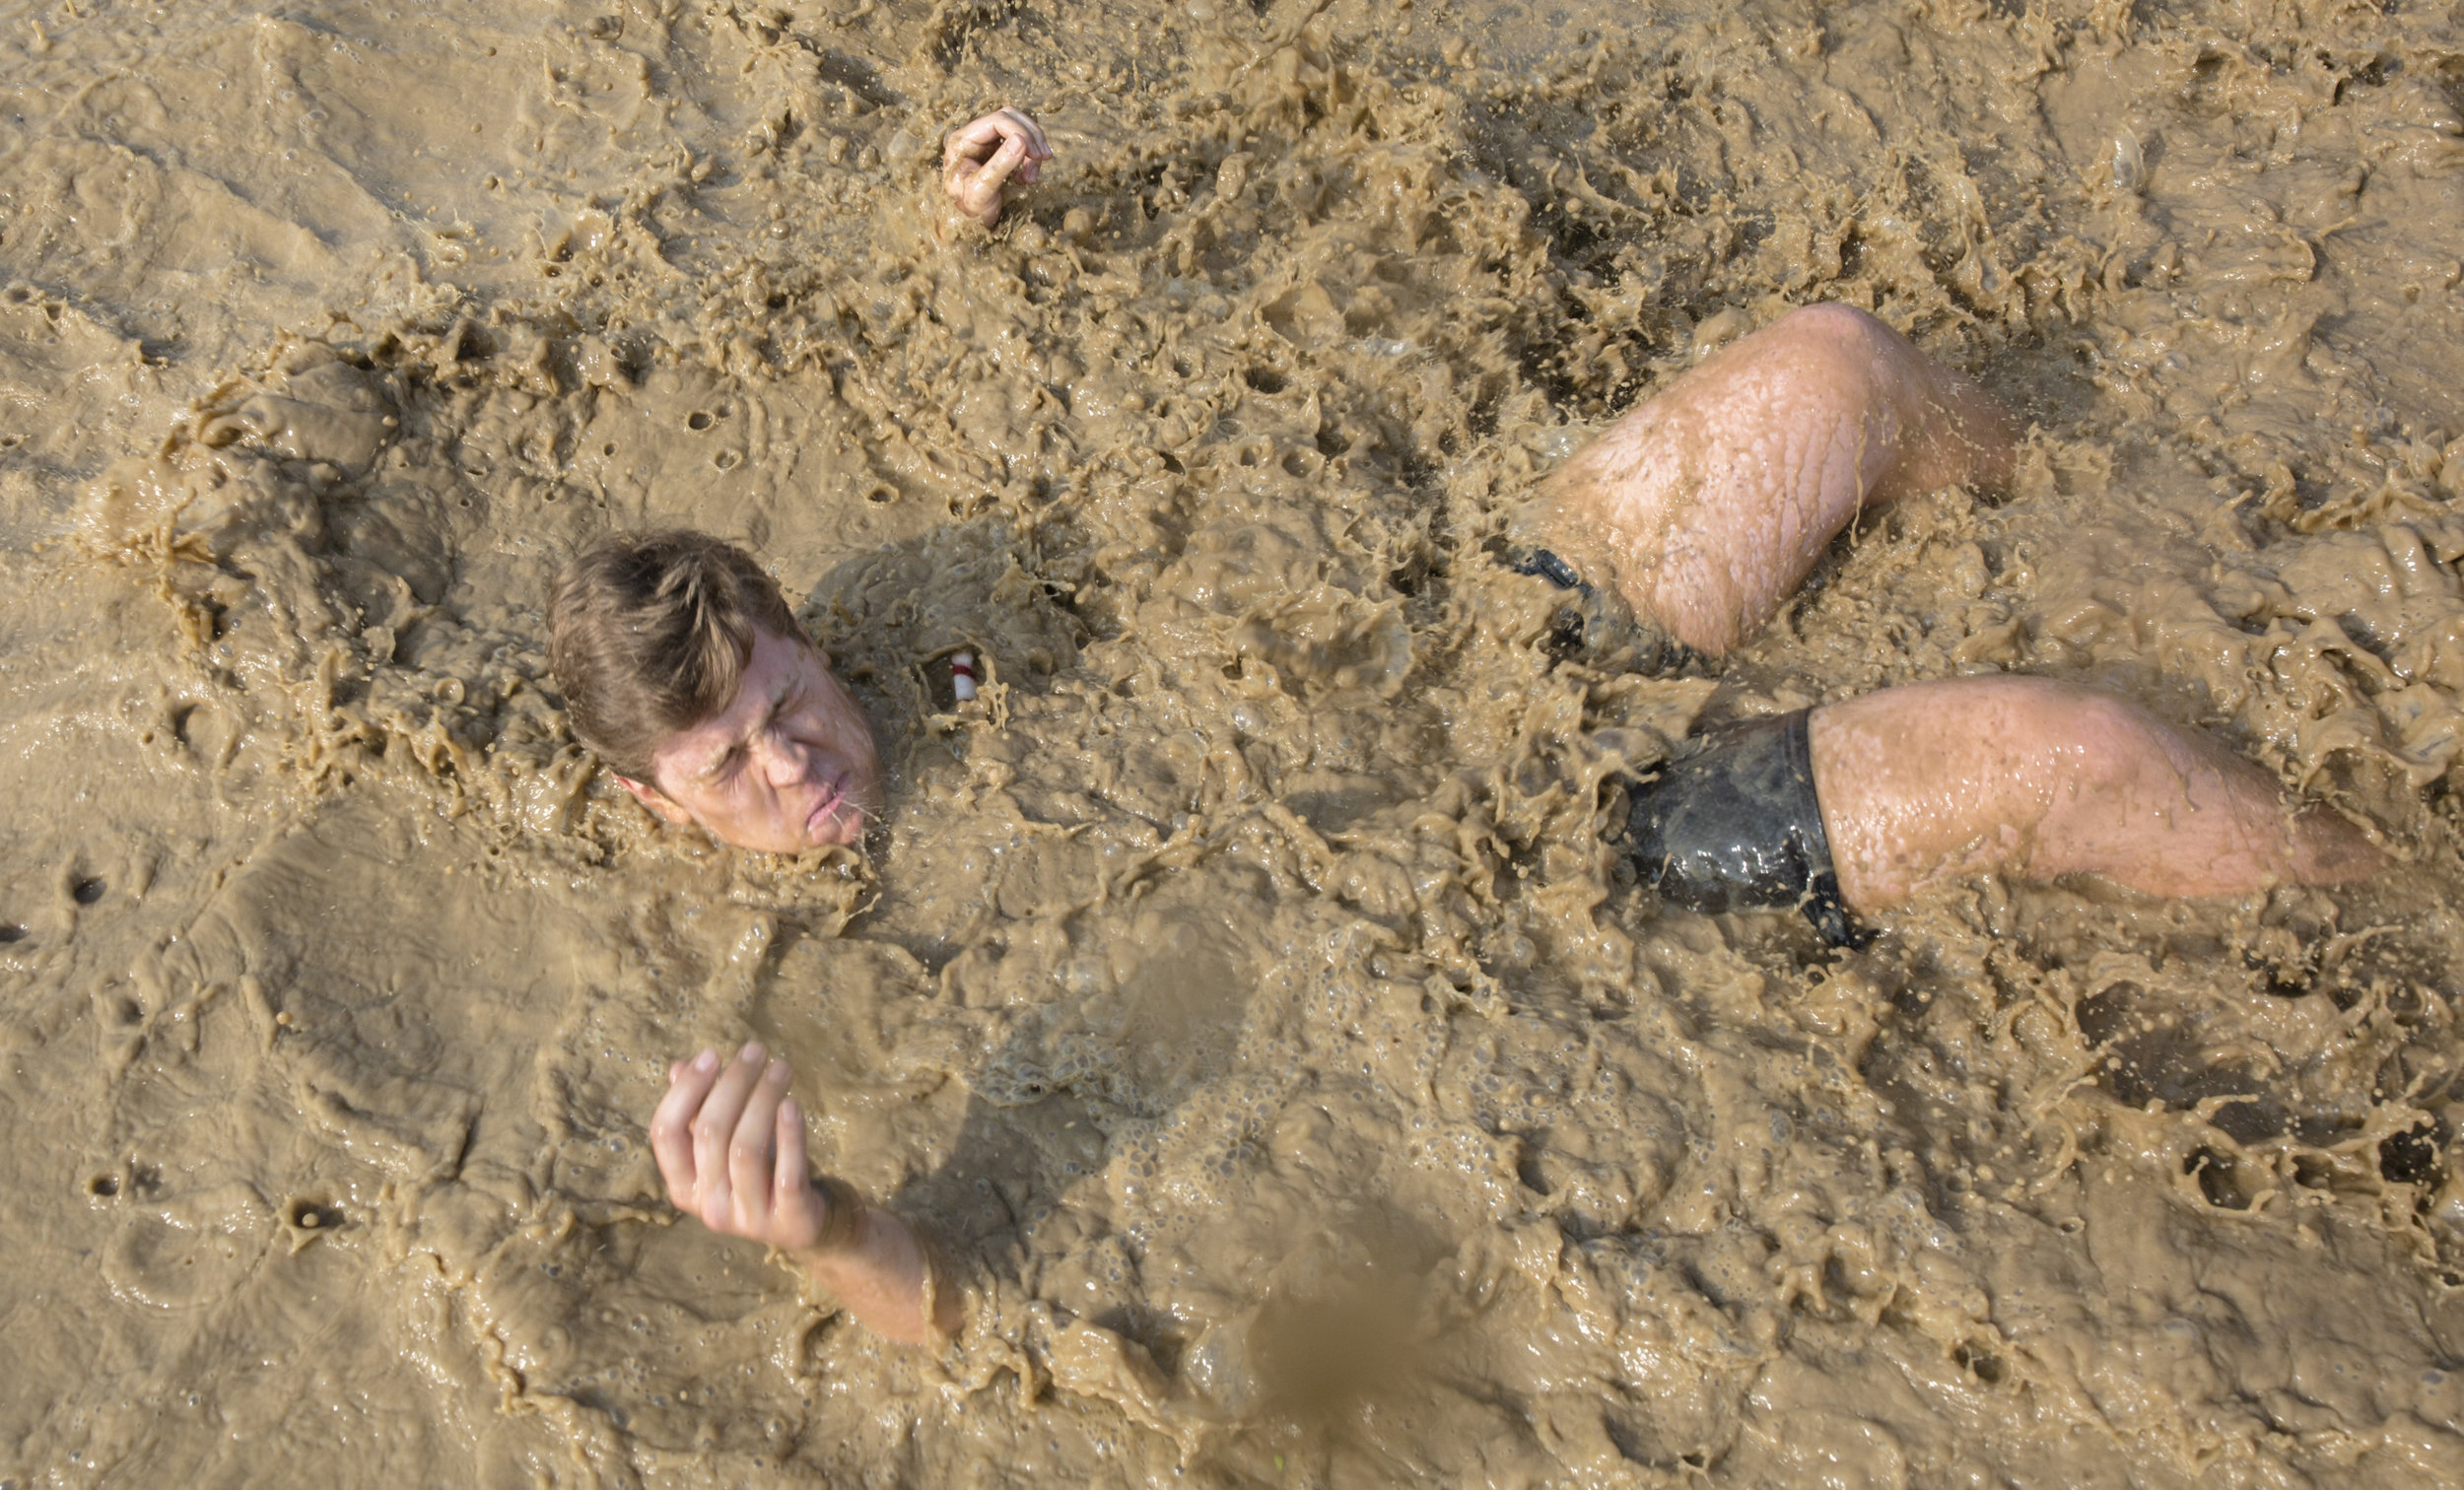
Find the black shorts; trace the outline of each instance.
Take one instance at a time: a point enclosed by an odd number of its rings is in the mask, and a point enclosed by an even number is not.
[[[1622,845],[1643,876],[1666,899],[1706,914],[1747,908],[1798,907],[1830,946],[1863,946],[1872,934],[1854,922],[1843,903],[1817,798],[1810,760],[1809,710],[1733,725],[1694,739],[1651,780],[1630,787],[1630,810]],[[1558,555],[1536,547],[1508,555],[1514,571],[1541,578],[1569,595],[1558,623],[1558,641],[1591,652],[1596,660],[1662,674],[1700,664],[1704,659],[1656,626],[1603,595]]]
[[[1706,914],[1747,908],[1798,908],[1829,946],[1860,947],[1872,933],[1856,924],[1843,902],[1810,764],[1809,710],[1738,723],[1695,738],[1652,779],[1633,787],[1622,847],[1664,898]]]

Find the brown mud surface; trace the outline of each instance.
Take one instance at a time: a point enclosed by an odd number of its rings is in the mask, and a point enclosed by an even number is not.
[[[13,808],[0,832],[0,1485],[2464,1485],[2464,923],[2457,820],[2464,734],[2464,27],[2443,4],[1598,4],[1017,1],[0,4],[0,718]],[[1601,847],[1605,779],[1714,719],[1995,668],[2097,683],[2221,737],[2370,829],[2404,863],[2370,887],[2169,905],[2092,885],[1956,885],[1837,954],[1786,917],[1664,912]],[[1868,305],[2035,424],[2010,499],[1917,498],[1852,535],[1768,634],[1715,676],[1616,677],[1551,648],[1547,595],[1488,554],[1535,476],[1706,350],[1813,300]],[[689,521],[757,545],[872,709],[894,775],[874,855],[762,861],[660,833],[571,745],[543,660],[541,597],[556,563],[593,533]],[[643,1140],[670,1057],[759,1035],[794,1057],[821,1161],[939,1236],[973,1318],[943,1354],[880,1346],[750,1248],[674,1219]],[[993,236],[938,241],[928,205],[938,134],[999,102],[1043,117],[1061,157]],[[986,697],[957,710],[940,662],[961,647],[987,658]]]

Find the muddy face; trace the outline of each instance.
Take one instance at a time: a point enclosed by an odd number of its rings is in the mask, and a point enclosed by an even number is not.
[[[653,782],[624,783],[666,821],[700,827],[721,842],[756,852],[794,853],[808,848],[858,844],[880,808],[881,772],[877,745],[860,708],[814,647],[757,629],[735,700],[712,717],[669,736],[652,751]]]
[[[0,840],[0,1318],[31,1370],[0,1377],[1,1478],[643,1483],[1951,1483],[2444,1482],[2460,1457],[2456,773],[2464,738],[2457,38],[2438,8],[1546,6],[1498,3],[509,8],[47,10],[0,32],[0,746],[14,793]],[[1599,841],[1612,778],[1707,721],[1992,670],[2115,688],[2365,823],[2405,863],[2369,888],[2203,905],[1959,880],[1898,912],[1872,949],[1834,957],[1786,916],[1699,918],[1638,897]],[[1824,299],[1869,308],[2035,424],[2005,500],[1912,492],[1856,530],[1718,676],[1623,676],[1554,646],[1554,593],[1488,558],[1527,495],[1595,430],[1783,307]],[[674,523],[747,541],[777,573],[878,735],[883,781],[872,854],[749,854],[654,824],[573,745],[544,664],[542,599],[563,559],[600,532]],[[970,1294],[971,1332],[942,1360],[879,1348],[752,1253],[669,1220],[642,1132],[674,1056],[759,1037],[795,1060],[816,1159],[937,1232]],[[939,132],[1005,98],[1043,118],[1057,158],[992,237],[937,242],[923,205]],[[978,656],[984,695],[959,709],[946,659]]]

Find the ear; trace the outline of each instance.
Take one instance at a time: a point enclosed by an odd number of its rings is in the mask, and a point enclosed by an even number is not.
[[[611,773],[616,780],[656,816],[669,823],[681,826],[690,826],[695,821],[688,811],[654,786],[624,776]]]

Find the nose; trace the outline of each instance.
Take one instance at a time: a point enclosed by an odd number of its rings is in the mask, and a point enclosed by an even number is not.
[[[811,747],[776,729],[765,732],[762,744],[762,765],[765,778],[775,788],[798,784],[808,774],[812,752]]]

